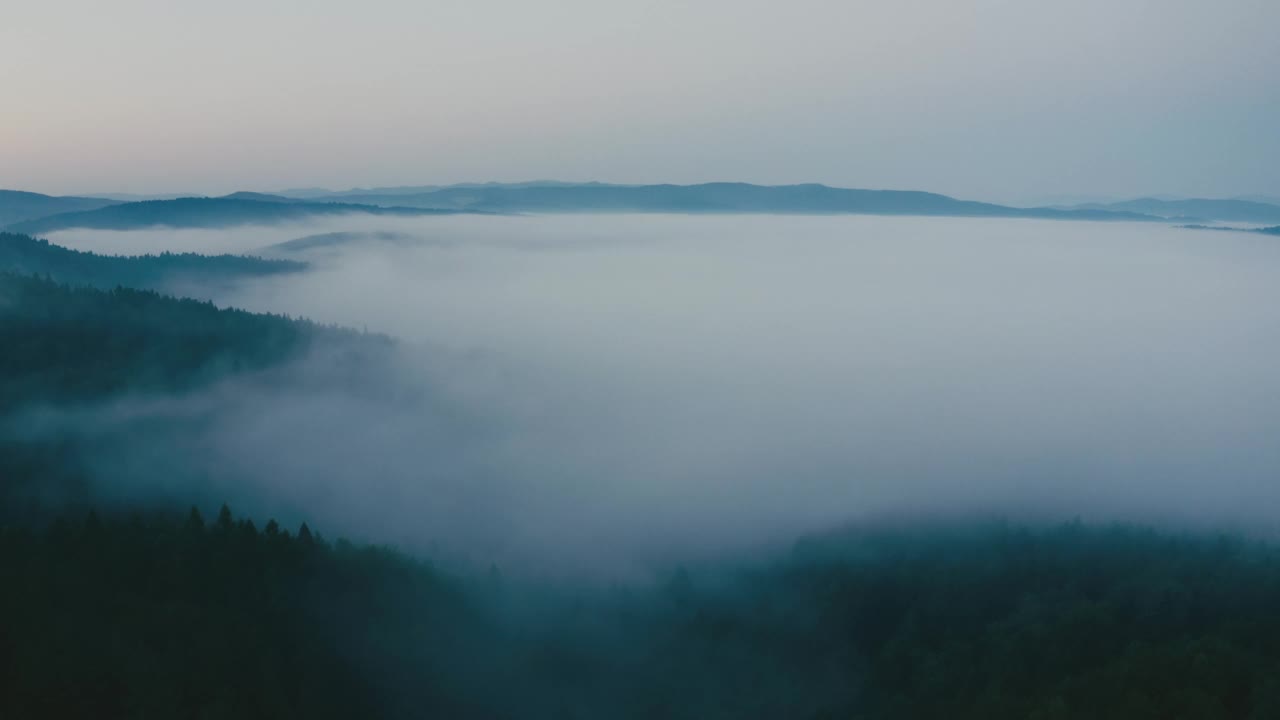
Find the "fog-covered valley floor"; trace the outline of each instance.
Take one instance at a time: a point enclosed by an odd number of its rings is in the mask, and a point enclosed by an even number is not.
[[[51,242],[106,254],[178,251],[257,254],[308,261],[309,271],[216,288],[173,288],[226,306],[291,314],[405,340],[385,379],[396,390],[373,397],[342,391],[302,394],[225,385],[199,399],[135,399],[163,416],[185,416],[193,403],[216,403],[225,408],[182,453],[246,513],[310,518],[333,533],[481,563],[617,574],[790,542],[801,534],[873,517],[994,514],[1029,520],[1093,519],[1240,527],[1270,535],[1277,522],[1280,418],[1280,328],[1273,310],[1280,295],[1280,250],[1262,236],[1187,231],[1158,224],[849,216],[562,215],[336,219],[326,223],[217,230],[70,231],[50,235]],[[137,411],[115,405],[101,420]]]

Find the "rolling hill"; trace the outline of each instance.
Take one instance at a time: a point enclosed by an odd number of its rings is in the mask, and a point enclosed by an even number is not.
[[[567,184],[549,183],[461,185],[415,193],[393,192],[336,195],[332,198],[360,204],[500,212],[635,212],[864,214],[981,217],[1016,217],[1101,220],[1150,220],[1141,213],[1119,210],[1035,208],[1020,208],[957,199],[934,193],[914,191],[846,189],[816,184],[766,186],[743,183],[710,183],[694,185],[614,185],[595,183]]]
[[[1137,213],[1173,219],[1194,219],[1273,224],[1280,223],[1280,206],[1268,203],[1239,199],[1194,199],[1164,200],[1152,198],[1142,198],[1117,203],[1076,205],[1068,209]]]
[[[294,202],[284,198],[267,200],[238,197],[218,198],[187,198],[116,204],[80,212],[67,212],[9,225],[6,229],[13,232],[39,234],[74,228],[110,230],[127,230],[154,227],[214,228],[253,224],[268,224],[316,217],[358,213],[379,216],[412,216],[450,213],[459,211],[401,207],[382,207],[345,203]]]
[[[61,197],[23,191],[7,190],[0,190],[0,226],[31,220],[55,214],[93,210],[116,204],[117,201],[101,198],[76,197],[66,196]]]
[[[307,267],[305,263],[285,260],[269,260],[253,257],[229,255],[208,256],[191,253],[167,253],[129,257],[104,255],[68,249],[28,235],[0,232],[0,272],[55,278],[61,282],[73,285],[110,289],[120,286],[153,290],[163,290],[195,284],[226,283],[240,278],[281,274],[303,270]]]

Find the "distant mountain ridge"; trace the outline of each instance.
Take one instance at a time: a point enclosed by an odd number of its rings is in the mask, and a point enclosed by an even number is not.
[[[63,213],[13,224],[4,229],[19,233],[38,234],[73,228],[112,230],[126,230],[154,227],[214,228],[253,224],[268,224],[312,217],[357,213],[381,216],[411,216],[455,213],[460,211],[402,207],[389,207],[329,202],[313,202],[249,193],[253,197],[187,198],[116,204],[88,211]]]
[[[242,191],[216,198],[193,197],[121,203],[100,198],[62,198],[0,190],[0,217],[20,218],[0,223],[1,228],[19,232],[42,233],[75,227],[95,229],[131,229],[158,226],[211,228],[250,224],[268,224],[313,216],[352,213],[401,216],[447,213],[664,213],[863,214],[929,216],[1197,222],[1220,221],[1280,225],[1280,206],[1249,199],[1166,199],[1151,197],[1114,202],[1056,206],[1021,207],[967,200],[924,191],[851,189],[812,184],[766,186],[732,181],[686,185],[664,184],[637,185],[541,180],[515,183],[467,183],[443,186],[428,185],[331,191],[316,187],[270,193]]]
[[[687,185],[616,185],[597,183],[576,184],[541,181],[529,183],[458,185],[416,192],[342,193],[328,197],[358,204],[498,212],[637,212],[863,214],[1111,220],[1154,220],[1141,213],[1119,210],[1039,208],[1019,208],[983,202],[959,200],[942,194],[917,191],[845,189],[816,184],[770,186],[728,182]]]
[[[335,199],[363,195],[413,195],[449,189],[502,187],[513,188],[551,186],[565,187],[578,186],[599,186],[603,185],[622,186],[592,181],[576,182],[549,180],[535,180],[522,182],[502,182],[492,181],[410,186],[389,186],[366,188],[353,188],[346,190],[331,190],[317,187],[288,189],[276,191],[274,195],[303,199]]]
[[[1073,206],[1067,209],[1131,212],[1171,219],[1189,220],[1193,219],[1259,223],[1271,224],[1280,222],[1280,206],[1253,200],[1237,199],[1206,199],[1200,198],[1173,200],[1150,198],[1140,198],[1121,202],[1101,204],[1094,203]]]
[[[30,192],[11,190],[0,190],[0,226],[22,222],[60,213],[86,211],[117,204],[117,201],[99,198],[68,196],[53,196]]]
[[[124,256],[104,255],[65,248],[28,235],[0,232],[0,272],[47,277],[72,286],[89,286],[108,290],[119,286],[162,291],[193,284],[227,284],[243,278],[269,276],[301,271],[308,267],[302,262],[233,255],[201,255],[193,253],[164,253],[157,255]]]

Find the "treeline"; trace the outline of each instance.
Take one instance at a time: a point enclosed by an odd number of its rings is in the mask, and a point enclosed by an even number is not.
[[[108,717],[877,718],[1018,719],[1274,718],[1280,710],[1280,551],[1269,545],[1075,524],[1042,530],[989,526],[861,532],[805,543],[773,565],[708,575],[680,571],[653,587],[538,591],[495,574],[468,578],[446,574],[387,550],[327,542],[304,527],[291,534],[270,521],[261,529],[225,510],[210,524],[198,517],[86,518],[0,532],[1,612],[10,620],[0,627],[0,713],[7,717],[102,716]]]
[[[271,260],[248,256],[226,255],[207,256],[194,253],[162,253],[158,255],[112,256],[68,249],[28,235],[0,232],[0,271],[23,275],[48,276],[64,283],[110,289],[120,286],[142,289],[164,290],[189,285],[224,285],[243,278],[279,275],[307,269],[306,263],[284,260]]]

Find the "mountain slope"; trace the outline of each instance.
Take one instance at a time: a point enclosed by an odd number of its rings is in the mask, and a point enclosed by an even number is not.
[[[305,263],[231,255],[207,256],[191,253],[150,255],[127,257],[102,255],[68,249],[27,235],[0,232],[0,272],[45,276],[73,285],[86,285],[106,289],[122,286],[143,289],[165,290],[178,285],[224,283],[245,277],[273,275],[299,271],[306,268]]]
[[[0,190],[0,226],[12,224],[56,214],[92,210],[117,204],[114,200],[99,198],[75,197],[67,196],[61,197],[21,191],[7,190]]]
[[[437,214],[456,211],[400,207],[386,207],[341,203],[320,203],[232,198],[182,198],[173,200],[161,200],[119,204],[83,212],[65,213],[13,224],[6,228],[11,231],[32,234],[44,233],[73,228],[123,230],[157,227],[215,228],[249,224],[267,224],[315,217],[357,213],[382,216],[408,216]]]
[[[269,391],[306,393],[319,388],[364,388],[385,374],[379,368],[394,347],[388,338],[349,331],[282,316],[218,308],[211,303],[123,287],[107,290],[63,284],[48,278],[0,271],[0,466],[0,528],[14,518],[33,518],[60,505],[87,501],[91,482],[108,488],[118,481],[184,487],[191,497],[203,492],[207,478],[188,461],[189,444],[226,404],[202,402],[191,416],[167,415],[145,403],[135,413],[115,414],[109,406],[122,398],[175,399],[199,390],[212,400],[211,388],[235,381],[248,397],[262,397]],[[95,408],[107,413],[108,420],[79,424]],[[296,365],[305,358],[313,360],[302,373]],[[0,661],[3,665],[3,644],[0,630]],[[144,260],[133,258],[123,262],[142,264]],[[56,430],[48,423],[60,416]]]
[[[246,191],[238,191],[221,197],[221,199],[240,200],[249,200],[265,202],[270,202],[294,204],[308,202],[303,199],[284,196],[280,195]]]

